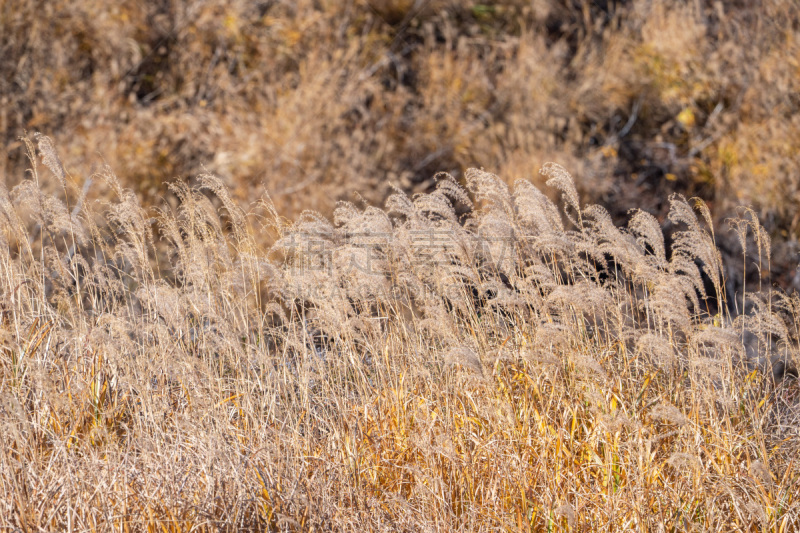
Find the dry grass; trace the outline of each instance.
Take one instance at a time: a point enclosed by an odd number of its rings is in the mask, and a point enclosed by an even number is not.
[[[494,175],[475,170],[466,172],[466,189],[444,174],[431,194],[390,196],[385,209],[340,203],[332,221],[310,211],[289,223],[268,198],[243,211],[216,176],[202,175],[194,188],[173,184],[176,206],[147,211],[106,167],[87,185],[67,174],[49,139],[26,143],[32,170],[13,191],[0,188],[0,425],[0,518],[3,527],[28,531],[174,531],[207,530],[342,531],[791,531],[800,527],[799,388],[791,373],[800,335],[800,299],[747,286],[747,315],[728,315],[725,272],[705,204],[670,198],[675,243],[668,251],[658,220],[642,211],[634,212],[626,229],[616,227],[604,208],[580,204],[572,177],[559,165],[545,164],[542,176],[564,199],[556,205],[527,180],[510,187]],[[757,220],[747,215],[736,226],[750,251],[744,263],[768,270],[768,248]],[[261,234],[270,233],[276,244],[264,248]],[[102,203],[84,200],[93,193],[112,200]]]
[[[800,11],[794,1],[722,2],[709,1],[597,2],[586,0],[493,0],[479,3],[450,0],[267,0],[258,2],[210,0],[142,2],[0,0],[0,142],[9,156],[0,158],[0,174],[9,189],[19,181],[27,165],[18,137],[24,130],[49,132],[67,156],[72,174],[87,176],[101,156],[148,206],[159,204],[173,178],[190,179],[208,169],[218,175],[242,203],[267,191],[283,215],[293,218],[309,207],[330,216],[337,202],[358,191],[374,203],[383,203],[394,184],[407,192],[430,192],[435,172],[446,170],[460,180],[468,167],[489,168],[510,182],[531,176],[544,161],[555,160],[573,170],[582,199],[607,205],[618,224],[631,204],[665,217],[671,192],[702,196],[712,204],[719,223],[739,205],[753,205],[775,242],[774,281],[800,290],[800,276],[795,276],[800,201],[798,152]],[[739,253],[734,241],[718,243],[728,257]]]

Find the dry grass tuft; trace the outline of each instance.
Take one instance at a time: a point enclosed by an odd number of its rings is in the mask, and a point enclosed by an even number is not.
[[[372,204],[382,204],[396,186],[409,194],[434,190],[434,173],[443,169],[462,181],[468,168],[490,168],[510,184],[552,159],[581,176],[575,187],[583,203],[602,203],[618,225],[632,204],[664,219],[672,193],[703,197],[713,206],[717,224],[734,214],[738,205],[751,205],[775,244],[771,278],[785,288],[800,289],[795,270],[800,228],[800,158],[800,75],[800,11],[796,2],[781,0],[615,2],[551,0],[499,0],[468,2],[453,0],[161,0],[157,2],[78,0],[1,0],[0,11],[0,177],[8,190],[19,183],[29,165],[18,137],[24,130],[52,132],[69,165],[47,156],[43,162],[58,176],[92,174],[100,153],[126,187],[136,192],[145,207],[177,202],[167,183],[214,173],[242,206],[268,190],[280,214],[295,220],[306,208],[331,216],[337,204],[359,190]],[[725,257],[740,256],[735,237],[716,243]],[[736,291],[742,286],[736,264],[728,276]],[[89,188],[90,200],[103,196],[101,189]],[[548,178],[533,176],[538,187]]]
[[[544,167],[567,202],[559,207],[528,181],[511,190],[497,176],[470,170],[465,190],[450,176],[439,176],[435,191],[410,198],[395,192],[384,209],[341,203],[333,221],[309,211],[293,222],[283,219],[268,198],[243,211],[218,178],[206,173],[195,185],[173,184],[178,204],[147,211],[107,168],[93,178],[89,187],[109,187],[111,202],[73,201],[84,185],[65,172],[49,138],[40,137],[28,177],[10,192],[0,188],[0,417],[0,518],[3,527],[24,530],[235,530],[550,531],[637,530],[790,531],[800,527],[799,391],[795,373],[800,335],[800,298],[747,288],[744,314],[709,313],[715,302],[727,302],[725,273],[703,205],[672,198],[671,219],[679,226],[675,246],[668,252],[654,219],[636,210],[627,229],[615,226],[603,208],[578,204],[571,176],[561,167]],[[257,234],[272,231],[276,244],[264,248]],[[39,158],[54,176],[37,171]]]

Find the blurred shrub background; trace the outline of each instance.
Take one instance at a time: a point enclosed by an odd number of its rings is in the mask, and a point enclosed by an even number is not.
[[[703,197],[721,222],[741,203],[755,208],[775,242],[772,280],[787,288],[800,286],[795,274],[800,200],[800,14],[794,1],[766,0],[758,2],[681,1],[499,0],[318,0],[72,1],[0,0],[0,175],[9,189],[21,180],[28,165],[19,136],[38,130],[54,138],[69,173],[80,183],[105,161],[151,206],[170,194],[165,184],[175,178],[193,180],[204,168],[220,177],[241,201],[268,192],[281,213],[291,219],[307,208],[330,214],[336,202],[360,191],[367,201],[381,205],[394,185],[410,193],[431,190],[436,171],[448,171],[461,180],[466,167],[484,167],[511,182],[519,178],[541,179],[535,174],[545,160],[557,161],[574,173],[583,200],[602,203],[619,219],[635,204],[664,220],[670,191]],[[721,234],[722,253],[740,255],[734,236]],[[109,194],[98,185],[89,192],[93,199]]]

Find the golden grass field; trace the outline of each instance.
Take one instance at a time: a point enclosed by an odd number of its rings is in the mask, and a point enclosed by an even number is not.
[[[800,306],[797,243],[800,10],[793,2],[661,2],[377,0],[334,1],[46,2],[0,0],[0,258],[0,529],[10,531],[794,531],[800,529],[800,387]]]

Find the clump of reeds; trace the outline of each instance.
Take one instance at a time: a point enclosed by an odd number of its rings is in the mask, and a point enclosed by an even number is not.
[[[601,206],[581,206],[572,177],[560,166],[548,163],[541,171],[564,200],[559,205],[525,179],[511,187],[485,171],[469,170],[464,185],[443,174],[432,194],[391,196],[384,208],[341,203],[332,221],[309,211],[293,222],[282,219],[267,198],[246,212],[234,203],[219,179],[204,174],[195,185],[173,184],[178,207],[146,212],[107,168],[88,179],[91,187],[107,187],[114,200],[99,204],[85,201],[87,187],[65,171],[50,140],[42,136],[27,143],[31,166],[28,178],[11,192],[0,187],[0,425],[0,516],[3,526],[25,530],[352,530],[455,531],[636,529],[791,530],[799,525],[798,388],[794,379],[800,298],[748,289],[740,316],[735,316],[707,206],[673,195],[669,221],[678,227],[668,247],[659,221],[644,211],[633,211],[628,227],[619,228]],[[756,219],[739,226],[742,242],[763,241]],[[255,234],[271,231],[275,244],[264,250]]]

